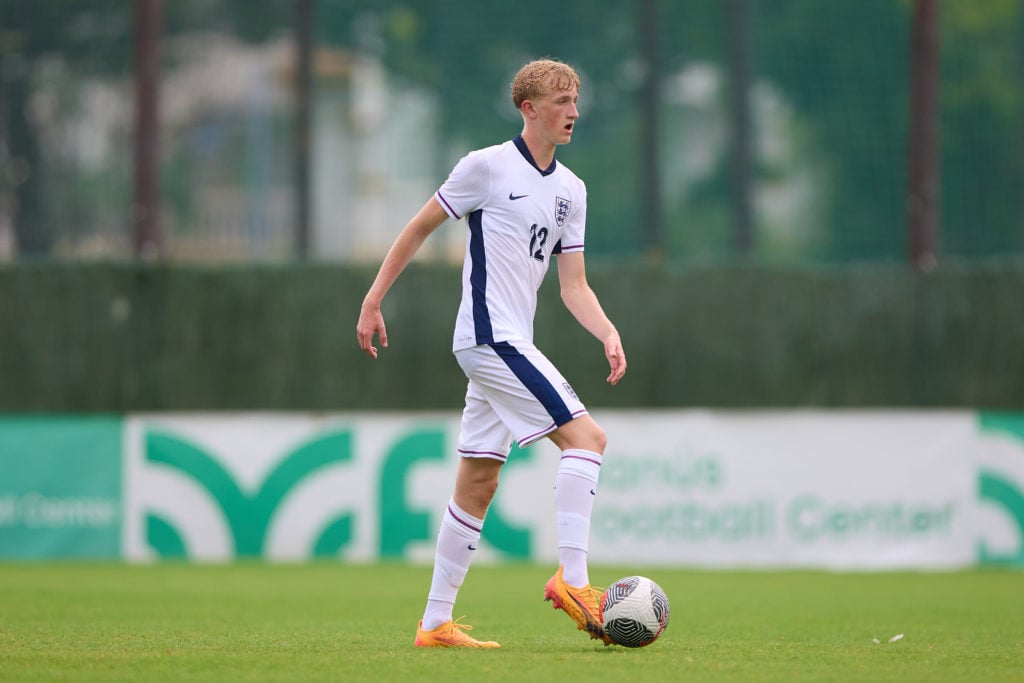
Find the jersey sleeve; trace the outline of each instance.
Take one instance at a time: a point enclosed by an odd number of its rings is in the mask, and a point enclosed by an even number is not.
[[[435,194],[436,199],[452,219],[459,219],[483,205],[488,197],[490,189],[490,173],[486,157],[477,150],[466,155],[458,162],[445,181]]]

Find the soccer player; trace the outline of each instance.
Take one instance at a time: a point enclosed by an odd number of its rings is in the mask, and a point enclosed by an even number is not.
[[[403,229],[385,258],[363,302],[357,326],[359,347],[376,360],[375,334],[384,349],[389,343],[380,302],[427,237],[448,218],[465,218],[468,231],[461,296],[452,349],[468,380],[458,446],[460,457],[454,491],[440,524],[433,574],[425,611],[414,640],[416,646],[498,648],[498,642],[477,640],[467,633],[472,627],[452,619],[454,604],[480,539],[485,517],[498,485],[500,469],[510,453],[512,438],[523,448],[546,436],[562,452],[555,480],[555,497],[559,568],[545,586],[545,598],[567,614],[593,638],[609,643],[600,617],[600,591],[590,586],[587,557],[591,513],[607,437],[560,372],[533,344],[533,327],[538,291],[552,257],[556,257],[562,301],[579,323],[603,344],[610,371],[606,381],[615,386],[628,367],[619,333],[603,310],[585,275],[584,252],[586,193],[584,182],[555,159],[556,146],[569,143],[577,120],[579,77],[568,64],[544,58],[524,65],[511,82],[512,100],[524,120],[521,134],[505,143],[471,152],[459,161],[445,182]]]

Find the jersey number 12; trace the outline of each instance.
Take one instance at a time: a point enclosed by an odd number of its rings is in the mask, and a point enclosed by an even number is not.
[[[530,227],[531,237],[529,248],[529,252],[533,259],[540,261],[544,261],[544,255],[543,250],[548,234],[548,229],[545,227],[539,227],[536,223]]]

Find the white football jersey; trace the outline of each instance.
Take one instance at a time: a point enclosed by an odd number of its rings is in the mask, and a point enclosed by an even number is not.
[[[462,297],[453,340],[453,350],[498,342],[532,341],[537,295],[553,254],[583,251],[586,213],[586,191],[584,183],[569,169],[555,160],[546,170],[537,166],[520,135],[512,141],[471,152],[461,159],[434,197],[453,219],[467,218],[467,247],[462,276],[463,282]]]

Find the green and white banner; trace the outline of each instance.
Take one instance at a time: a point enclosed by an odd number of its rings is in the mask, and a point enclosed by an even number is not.
[[[113,417],[0,417],[0,559],[21,559],[82,558],[93,559],[116,558],[121,555],[122,497],[122,419]]]
[[[797,567],[843,569],[940,569],[992,564],[1024,566],[1024,415],[946,411],[608,411],[594,411],[609,436],[591,531],[591,562],[713,567]],[[320,557],[363,562],[392,559],[429,563],[440,516],[451,493],[456,465],[457,413],[355,413],[347,414],[242,413],[132,415],[125,417],[0,417],[0,559],[119,558],[136,561],[176,558],[218,562],[248,557],[290,562]],[[552,486],[559,452],[546,441],[511,455],[485,526],[479,562],[513,559],[553,562],[556,556]]]

